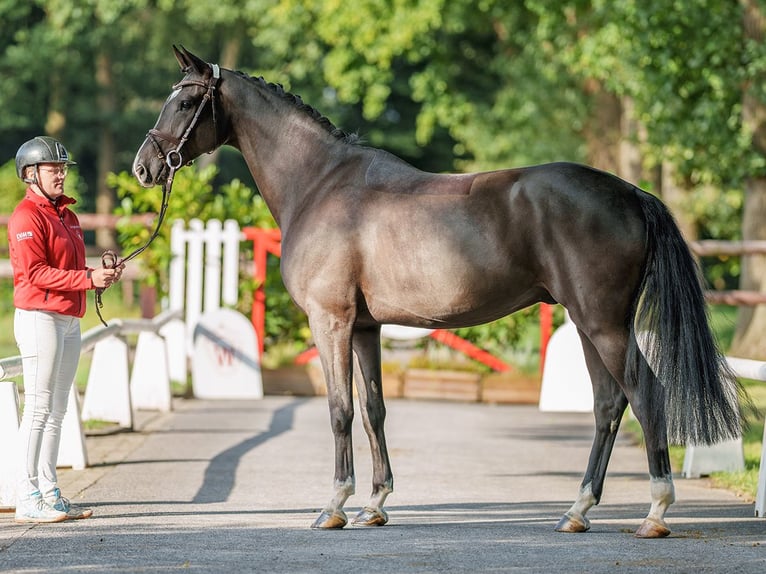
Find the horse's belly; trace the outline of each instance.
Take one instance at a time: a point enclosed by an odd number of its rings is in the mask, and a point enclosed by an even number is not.
[[[421,272],[397,277],[393,280],[378,280],[363,290],[366,307],[372,319],[379,323],[391,323],[429,327],[449,327],[481,323],[501,317],[527,304],[527,290],[511,286],[512,282],[489,279],[488,274],[478,271],[474,273],[461,273],[429,274]]]

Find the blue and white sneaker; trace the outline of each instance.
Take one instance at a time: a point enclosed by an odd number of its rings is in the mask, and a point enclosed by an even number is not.
[[[54,510],[65,514],[66,519],[83,519],[91,517],[93,513],[92,509],[88,508],[83,508],[72,504],[68,498],[61,496],[59,488],[55,488],[52,495],[45,499],[45,503]]]
[[[15,522],[26,523],[51,523],[65,521],[68,517],[67,513],[53,508],[45,502],[40,492],[38,491],[32,493],[27,497],[19,497],[16,507],[15,516]]]

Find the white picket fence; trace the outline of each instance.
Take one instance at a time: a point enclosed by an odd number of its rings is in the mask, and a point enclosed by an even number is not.
[[[251,322],[240,313],[232,309],[238,301],[239,291],[240,243],[244,238],[236,220],[209,220],[206,225],[198,219],[192,219],[186,229],[183,220],[173,222],[171,233],[171,255],[168,306],[170,310],[184,311],[184,320],[170,324],[164,333],[171,351],[170,379],[186,381],[187,373],[191,370],[193,395],[199,398],[262,398],[263,394],[257,336]]]
[[[223,224],[218,220],[209,220],[206,226],[200,219],[192,219],[186,228],[183,220],[176,220],[171,227],[171,257],[169,273],[169,284],[168,309],[182,311],[182,318],[168,326],[165,333],[170,350],[170,380],[186,382],[194,327],[203,313],[217,310],[225,306],[233,307],[238,302],[239,268],[239,255],[241,232],[238,223],[233,220],[226,220]]]

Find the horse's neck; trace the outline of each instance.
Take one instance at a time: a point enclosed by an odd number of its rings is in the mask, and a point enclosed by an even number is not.
[[[236,102],[235,111],[230,117],[234,137],[231,143],[241,151],[260,192],[280,227],[284,226],[304,201],[307,194],[315,192],[317,182],[325,180],[326,174],[331,173],[339,160],[333,153],[333,148],[341,144],[311,118],[263,87],[251,87],[246,96],[234,96]]]

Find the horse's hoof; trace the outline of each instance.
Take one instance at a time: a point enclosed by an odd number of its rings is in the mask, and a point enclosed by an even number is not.
[[[363,526],[367,527],[372,526],[384,526],[388,521],[388,516],[386,512],[381,509],[377,509],[369,507],[365,507],[352,519],[351,524],[354,526]]]
[[[319,517],[315,521],[312,525],[312,528],[317,529],[342,529],[348,522],[346,515],[342,510],[337,510],[333,511],[323,510]]]
[[[634,537],[641,538],[662,538],[666,537],[670,534],[670,530],[667,526],[664,521],[659,521],[652,519],[646,518],[636,532]]]
[[[560,520],[554,529],[559,532],[570,533],[576,533],[585,532],[590,529],[590,521],[583,516],[576,517],[567,513]]]

